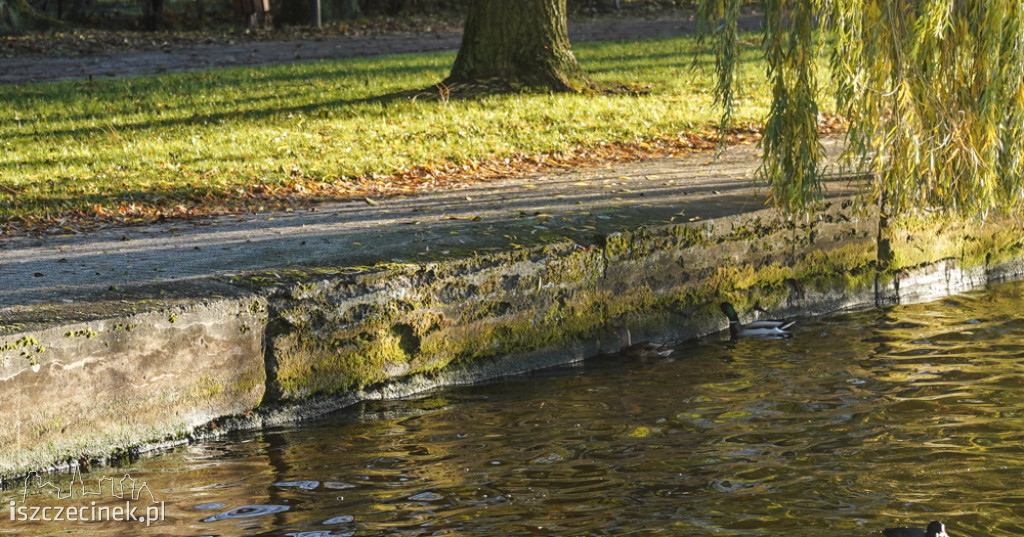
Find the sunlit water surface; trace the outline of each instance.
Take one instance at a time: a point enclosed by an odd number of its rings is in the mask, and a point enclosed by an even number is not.
[[[477,386],[445,389],[399,401],[372,402],[311,423],[232,436],[143,459],[126,468],[101,470],[119,479],[125,473],[146,484],[165,509],[164,519],[151,524],[10,522],[4,499],[0,531],[22,535],[183,535],[374,536],[379,535],[582,536],[597,535],[778,536],[871,535],[888,526],[944,521],[952,537],[1024,535],[1024,285],[1009,284],[935,303],[801,320],[792,340],[710,340],[682,345],[673,357],[645,363],[610,357]],[[51,500],[36,493],[24,505],[88,504],[89,499]]]

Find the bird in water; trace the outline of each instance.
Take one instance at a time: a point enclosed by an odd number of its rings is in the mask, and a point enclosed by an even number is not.
[[[773,338],[782,338],[792,336],[787,330],[795,324],[795,321],[789,320],[761,320],[755,321],[745,324],[740,323],[735,309],[731,303],[723,302],[720,306],[722,311],[729,318],[729,330],[733,338],[748,337]]]
[[[887,537],[948,537],[943,524],[938,521],[933,521],[928,524],[926,529],[902,527],[894,528],[890,528],[883,530],[883,534]]]
[[[624,326],[618,326],[617,329],[620,339],[620,347],[618,352],[621,356],[639,359],[648,359],[666,357],[672,354],[673,349],[660,344],[649,342],[644,342],[632,343],[630,331]]]

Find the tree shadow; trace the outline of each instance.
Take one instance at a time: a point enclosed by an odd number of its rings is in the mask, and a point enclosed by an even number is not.
[[[430,102],[468,101],[495,95],[529,95],[563,93],[550,88],[519,84],[498,78],[466,82],[442,81],[426,87],[396,91],[382,95],[347,102],[344,104],[357,104],[376,103],[386,106],[398,101],[407,102],[423,101]],[[606,95],[643,96],[651,93],[652,85],[640,83],[610,83],[594,82],[591,87],[582,88],[575,93],[594,96]]]

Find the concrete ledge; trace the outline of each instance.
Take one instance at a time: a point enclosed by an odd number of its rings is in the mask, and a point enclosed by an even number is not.
[[[847,192],[832,197],[810,218],[792,218],[766,208],[753,190],[726,174],[696,196],[693,184],[667,192],[664,203],[645,196],[646,207],[619,222],[626,208],[595,214],[592,205],[580,213],[562,212],[573,230],[559,236],[550,230],[558,215],[530,216],[493,230],[505,208],[490,205],[440,214],[421,240],[406,231],[402,207],[394,203],[380,250],[322,248],[296,251],[268,239],[251,251],[240,248],[254,232],[238,227],[196,233],[202,247],[177,243],[173,230],[150,241],[132,238],[126,259],[144,252],[153,268],[135,260],[134,270],[170,269],[167,259],[179,255],[196,273],[162,283],[103,285],[102,274],[71,291],[59,285],[39,290],[39,304],[0,304],[0,408],[11,424],[0,433],[0,477],[148,445],[158,445],[311,416],[365,399],[402,396],[440,385],[471,382],[577,360],[617,349],[612,323],[624,322],[638,339],[678,342],[725,328],[717,303],[727,299],[746,312],[756,303],[778,315],[803,315],[932,299],[1024,274],[1024,241],[1013,221],[962,222],[932,214],[879,223],[876,213],[857,211]],[[280,230],[319,245],[366,244],[375,228],[361,219],[377,215],[346,208],[353,218],[332,224],[319,217],[313,234],[304,225]],[[111,263],[98,251],[126,241],[106,238],[94,249],[73,258],[73,244],[15,252],[21,267],[50,275],[73,263]],[[540,231],[541,240],[497,249],[494,238],[504,232],[518,241],[532,229]],[[217,252],[231,248],[229,265],[243,264],[247,270],[217,271]],[[395,253],[436,246],[419,260],[394,259]],[[688,216],[685,223],[670,223],[683,205]],[[84,305],[52,301],[62,295],[85,301]],[[466,222],[480,226],[479,240],[472,240]],[[557,181],[561,188],[583,182],[572,176]],[[14,295],[25,300],[36,295],[22,286]],[[604,203],[588,189],[584,203]],[[419,204],[408,212],[420,215],[429,204]],[[650,171],[634,174],[650,185]],[[464,227],[444,228],[453,217]],[[547,204],[551,197],[537,196],[535,204]],[[353,233],[348,222],[363,222]]]
[[[0,432],[0,474],[7,475],[31,469],[45,468],[64,460],[100,455],[171,437],[184,437],[195,428],[221,416],[244,412],[260,404],[266,383],[261,343],[267,316],[262,301],[222,300],[199,303],[186,307],[91,322],[55,326],[0,338],[0,409],[6,425]]]

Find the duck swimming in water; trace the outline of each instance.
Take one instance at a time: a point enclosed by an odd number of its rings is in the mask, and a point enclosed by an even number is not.
[[[887,537],[948,537],[943,524],[938,521],[933,521],[928,524],[926,529],[902,527],[894,528],[890,528],[883,530],[883,534]]]
[[[760,320],[745,324],[740,323],[735,309],[731,303],[723,302],[720,306],[722,311],[729,319],[729,329],[733,338],[746,337],[775,338],[782,338],[792,336],[787,330],[795,324],[795,321],[789,320]]]
[[[631,341],[631,335],[629,330],[624,326],[618,326],[617,329],[620,339],[620,347],[618,353],[625,357],[643,359],[659,358],[668,356],[672,354],[673,349],[662,345],[650,342],[641,342],[634,344]]]

